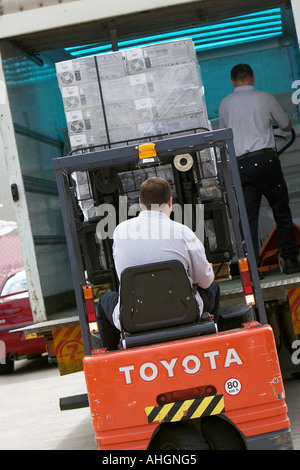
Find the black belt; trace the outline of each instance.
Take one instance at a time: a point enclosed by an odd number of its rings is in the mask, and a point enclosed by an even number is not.
[[[263,155],[268,154],[272,152],[274,155],[275,150],[272,148],[265,148],[257,151],[249,152],[238,157],[237,158],[238,162],[239,161],[245,158],[253,157],[259,155]]]

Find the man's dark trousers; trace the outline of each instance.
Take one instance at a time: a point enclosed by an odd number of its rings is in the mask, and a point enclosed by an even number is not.
[[[260,151],[254,152],[238,158],[238,163],[245,202],[256,259],[259,264],[259,249],[258,230],[259,212],[262,196],[265,196],[272,210],[275,221],[277,225],[277,234],[279,249],[282,258],[297,259],[298,253],[297,244],[291,212],[289,206],[289,199],[287,187],[282,170],[280,160],[273,149],[264,149]]]

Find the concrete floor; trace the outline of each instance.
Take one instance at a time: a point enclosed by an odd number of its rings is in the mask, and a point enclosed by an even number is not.
[[[76,410],[61,411],[59,407],[59,398],[84,393],[86,390],[83,372],[60,376],[57,366],[47,364],[47,357],[39,359],[16,362],[14,374],[0,376],[1,395],[0,408],[1,423],[0,428],[0,449],[5,450],[11,449],[24,450],[96,450],[94,435],[89,408],[84,408]]]
[[[20,361],[16,363],[15,371],[12,375],[0,376],[1,395],[0,408],[0,450],[96,450],[94,435],[89,408],[84,408],[76,410],[61,411],[59,407],[59,398],[86,392],[83,371],[65,376],[60,376],[57,366],[47,364],[47,357],[42,358],[29,361]],[[294,380],[287,376],[285,380],[285,386],[295,450],[300,450],[300,407],[299,402],[300,380]]]

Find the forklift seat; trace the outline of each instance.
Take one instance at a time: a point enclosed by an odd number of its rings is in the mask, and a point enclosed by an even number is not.
[[[123,347],[126,348],[173,340],[215,332],[216,328],[213,321],[201,322],[198,305],[189,280],[183,264],[177,260],[172,260],[127,268],[121,273],[120,286],[120,319],[123,341]]]

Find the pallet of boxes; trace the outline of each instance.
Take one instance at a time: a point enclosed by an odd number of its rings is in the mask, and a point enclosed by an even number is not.
[[[207,114],[204,91],[198,59],[191,39],[184,39],[64,61],[56,64],[57,77],[62,97],[72,154],[141,143],[199,131],[211,129]],[[199,152],[198,158],[201,181],[199,185],[199,201],[208,203],[213,200],[222,199],[218,184],[215,152],[211,148]],[[155,174],[173,183],[173,174],[171,165],[163,165],[119,174],[130,203],[136,200],[141,182]],[[75,178],[83,212],[86,219],[93,218],[96,214],[88,176],[83,172],[76,172]],[[217,238],[214,217],[219,211],[208,210],[204,220],[210,252],[217,250]],[[188,171],[191,167],[187,164],[185,168],[177,168],[181,171]]]

